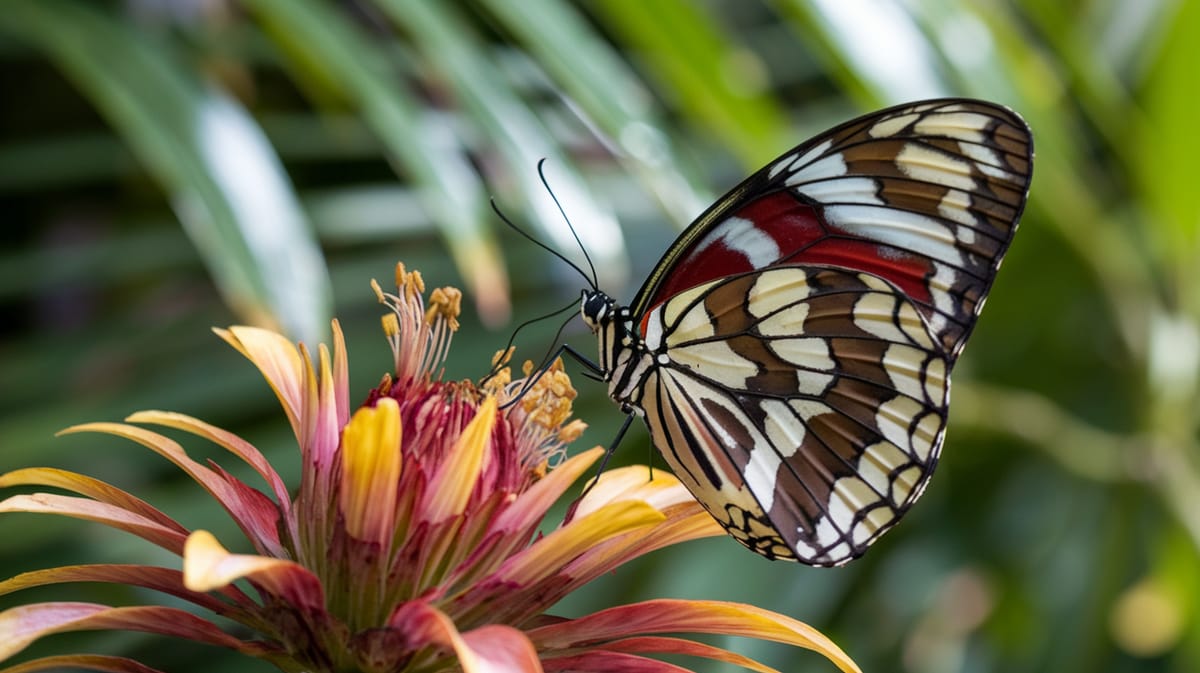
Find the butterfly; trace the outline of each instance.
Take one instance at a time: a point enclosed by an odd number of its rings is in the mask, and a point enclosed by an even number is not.
[[[937,99],[906,104],[861,116],[808,140],[756,172],[710,207],[673,242],[627,307],[594,288],[583,291],[580,313],[600,343],[596,372],[622,410],[645,419],[653,443],[679,479],[734,539],[765,557],[835,567],[858,557],[907,512],[925,489],[938,461],[946,427],[950,372],[972,330],[1020,219],[1030,184],[1033,154],[1031,130],[1018,114],[1000,105],[969,99]]]

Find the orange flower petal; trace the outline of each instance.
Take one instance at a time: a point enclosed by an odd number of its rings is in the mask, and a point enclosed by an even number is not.
[[[693,656],[733,664],[742,668],[763,673],[780,673],[775,669],[750,658],[724,649],[696,641],[680,638],[647,636],[623,639],[604,644],[601,649],[608,652],[616,652],[636,654],[665,654]]]
[[[828,638],[812,627],[786,616],[749,605],[716,601],[697,601],[662,599],[611,608],[580,618],[531,630],[527,633],[540,650],[569,649],[582,646],[596,646],[606,641],[657,633],[704,633],[750,637],[784,643],[812,650],[825,656],[846,673],[862,673],[856,664]]]
[[[531,546],[509,559],[496,574],[497,579],[525,585],[557,573],[566,563],[593,547],[615,536],[656,525],[665,519],[664,515],[646,503],[638,501],[628,501],[609,504],[586,516],[575,519],[537,541]]]
[[[580,653],[558,657],[543,657],[543,665],[545,670],[552,673],[559,671],[566,673],[574,673],[580,671],[587,671],[591,673],[694,673],[690,670],[661,660],[619,652],[613,652],[601,649],[594,649]]]
[[[235,581],[244,578],[250,579],[261,589],[277,596],[297,609],[312,614],[323,613],[325,601],[319,579],[304,567],[294,562],[283,559],[252,555],[230,554],[208,531],[198,530],[188,537],[183,560],[184,585],[190,590],[201,592],[223,588]]]
[[[725,532],[710,514],[693,501],[667,508],[667,519],[650,530],[611,539],[586,551],[562,569],[561,574],[571,578],[571,582],[561,589],[565,592],[570,591],[636,558],[652,551],[690,540],[703,538],[724,536]]]

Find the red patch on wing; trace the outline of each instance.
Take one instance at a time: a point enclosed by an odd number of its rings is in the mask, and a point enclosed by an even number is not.
[[[776,265],[782,259],[824,237],[826,229],[814,210],[787,193],[777,192],[754,200],[716,225],[683,252],[661,282],[647,306],[653,308],[682,291],[711,280]],[[769,259],[754,259],[747,249],[757,243],[769,249],[772,243],[778,252]]]
[[[912,299],[927,304],[933,303],[926,281],[934,272],[930,259],[843,231],[825,222],[814,209],[787,192],[775,192],[753,200],[718,224],[684,251],[662,280],[648,304],[641,328],[644,335],[646,317],[656,307],[671,297],[691,287],[723,277],[778,265],[803,264],[835,266],[870,273],[894,283]],[[776,253],[764,257],[764,251],[772,251],[772,244]]]

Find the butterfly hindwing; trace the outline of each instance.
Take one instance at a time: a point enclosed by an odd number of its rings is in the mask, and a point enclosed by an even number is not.
[[[676,473],[733,536],[765,556],[800,559],[813,565],[837,565],[857,556],[900,517],[923,488],[936,463],[945,422],[948,364],[917,307],[893,286],[873,276],[838,269],[800,266],[773,268],[714,280],[673,297],[650,312],[646,347],[659,365],[647,378],[638,405],[644,410],[653,440]]]

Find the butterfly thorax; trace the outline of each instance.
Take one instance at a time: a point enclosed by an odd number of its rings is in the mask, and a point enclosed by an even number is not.
[[[641,414],[642,410],[640,402],[642,382],[654,362],[653,355],[648,351],[644,342],[634,330],[629,309],[618,305],[615,300],[597,290],[583,290],[581,302],[581,314],[585,323],[597,335],[599,359],[597,365],[604,379],[609,385],[609,397],[629,411]]]

